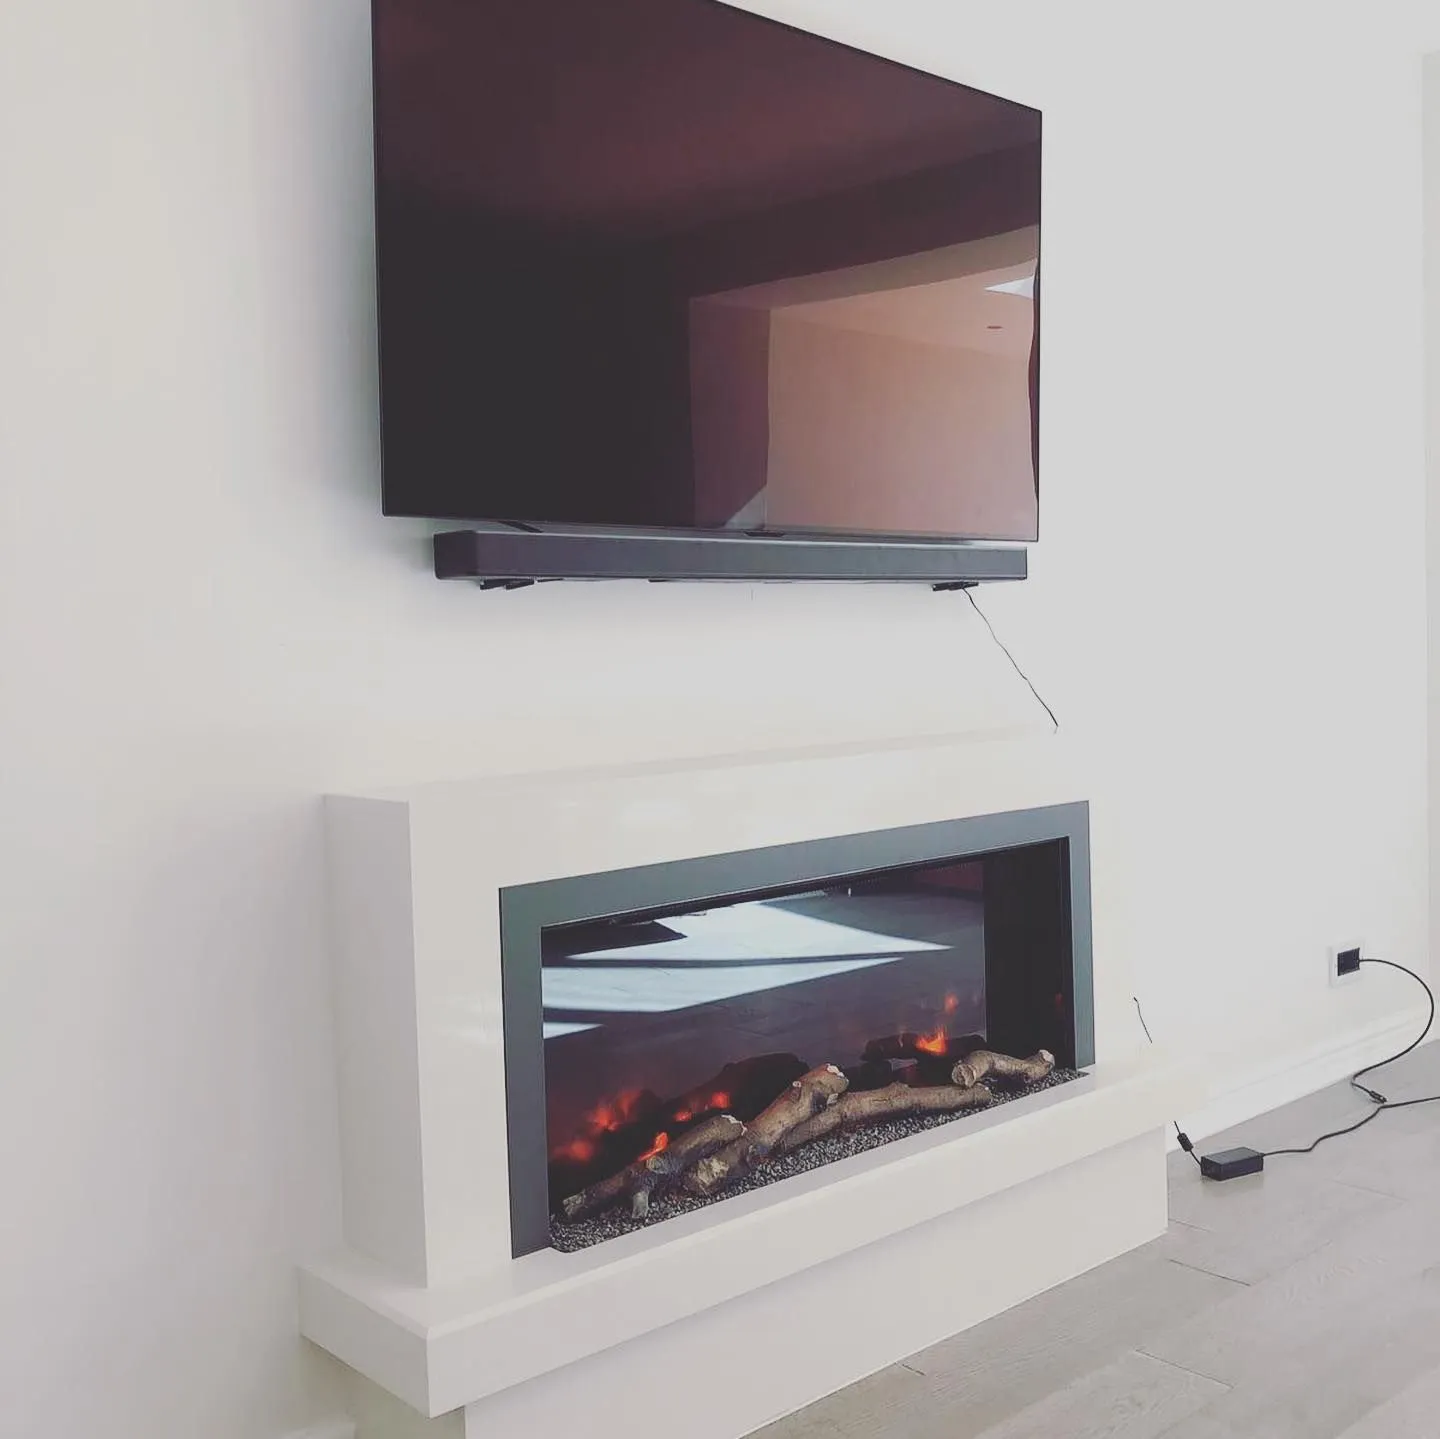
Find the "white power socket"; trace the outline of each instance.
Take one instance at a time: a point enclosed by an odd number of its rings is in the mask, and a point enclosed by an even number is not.
[[[1339,973],[1339,956],[1343,953],[1354,950],[1364,956],[1364,942],[1357,938],[1350,939],[1333,945],[1327,950],[1329,984],[1333,987],[1354,982],[1360,977],[1361,971],[1358,967],[1352,973],[1344,974]]]

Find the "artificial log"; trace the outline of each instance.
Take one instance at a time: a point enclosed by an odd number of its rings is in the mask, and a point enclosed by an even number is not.
[[[952,1066],[972,1052],[983,1049],[985,1041],[982,1036],[971,1034],[935,1038],[908,1031],[868,1041],[862,1054],[864,1061],[884,1061],[905,1059],[923,1061],[946,1060]]]
[[[845,1094],[832,1105],[786,1133],[774,1152],[784,1154],[841,1129],[851,1129],[893,1118],[943,1113],[988,1106],[994,1096],[982,1085],[963,1087],[951,1084],[916,1088],[900,1082],[882,1089]]]
[[[564,1200],[561,1206],[562,1215],[568,1222],[576,1222],[629,1199],[633,1216],[641,1219],[647,1214],[652,1196],[669,1188],[694,1164],[737,1140],[746,1131],[741,1121],[728,1114],[711,1117],[680,1136],[664,1148],[639,1159],[624,1169]]]
[[[635,1218],[644,1218],[648,1213],[651,1197],[675,1187],[688,1169],[693,1165],[729,1145],[745,1133],[745,1125],[732,1114],[720,1114],[707,1119],[658,1152],[632,1166],[639,1171],[631,1183],[631,1212]]]
[[[965,1088],[971,1087],[988,1078],[1034,1083],[1048,1076],[1055,1066],[1055,1057],[1043,1048],[1029,1058],[1021,1059],[981,1049],[971,1053],[954,1066],[951,1076],[953,1083]]]
[[[842,1070],[833,1065],[824,1065],[812,1070],[794,1082],[750,1124],[745,1133],[731,1144],[695,1164],[683,1177],[683,1187],[692,1194],[708,1196],[748,1173],[767,1159],[787,1133],[835,1103],[848,1085]]]

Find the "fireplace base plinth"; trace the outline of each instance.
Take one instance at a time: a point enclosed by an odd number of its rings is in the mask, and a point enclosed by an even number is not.
[[[685,1335],[733,1327],[726,1362],[748,1366],[750,1377],[686,1439],[729,1439],[1162,1233],[1166,1222],[1163,1126],[1171,1109],[1194,1091],[1186,1071],[1152,1050],[1129,1060],[1098,1064],[1079,1083],[1063,1084],[703,1209],[571,1255],[541,1250],[472,1280],[429,1289],[401,1284],[372,1262],[350,1253],[301,1271],[301,1323],[307,1337],[432,1417],[469,1405],[489,1415],[474,1433],[498,1439],[529,1433],[566,1431],[545,1412],[592,1384],[620,1414],[626,1384],[633,1404],[640,1355],[654,1348],[665,1353],[643,1364],[668,1385],[696,1381],[716,1353]],[[795,1335],[825,1331],[821,1318],[837,1306],[892,1305],[878,1294],[902,1279],[915,1290],[880,1326],[850,1326],[832,1348],[795,1363],[795,1344],[784,1345],[784,1374],[773,1372],[747,1316],[757,1307]],[[597,1438],[629,1431],[594,1416],[577,1430]],[[542,1377],[564,1368],[565,1380],[550,1386]]]
[[[686,1419],[674,1432],[688,1439],[740,1439],[764,1426],[1162,1235],[1166,1208],[1163,1132],[1156,1131],[892,1238],[548,1376],[466,1407],[465,1439],[531,1439],[538,1434],[583,1434],[588,1439],[624,1439],[635,1432],[635,1394]],[[744,1375],[744,1383],[714,1384],[720,1354],[725,1368]],[[839,1324],[835,1315],[876,1315],[876,1322]],[[965,1280],[950,1294],[950,1276]]]

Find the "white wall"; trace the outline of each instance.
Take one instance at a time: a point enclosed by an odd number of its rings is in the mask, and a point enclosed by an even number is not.
[[[326,1012],[318,793],[379,779],[964,730],[1031,713],[959,595],[860,590],[562,586],[487,595],[430,579],[421,530],[378,516],[364,0],[78,0],[0,8],[0,754],[3,764],[0,930],[0,1430],[33,1437],[269,1439],[340,1404],[334,1373],[294,1338],[292,1259],[337,1234],[336,1143]],[[1046,113],[1043,539],[1028,586],[982,597],[1068,726],[1097,753],[1097,941],[1135,971],[1153,1029],[1183,1039],[1238,1025],[1280,1049],[1358,1032],[1405,1001],[1385,974],[1332,993],[1321,975],[1326,941],[1356,931],[1384,956],[1423,962],[1426,950],[1425,600],[1422,473],[1418,30],[1391,6],[1221,5],[1202,16],[1128,0],[1008,4],[774,0],[769,11],[1042,105]]]
[[[1424,315],[1427,508],[1426,521],[1427,547],[1428,675],[1428,728],[1431,755],[1440,747],[1440,502],[1435,498],[1440,488],[1440,5],[1432,9],[1422,81],[1423,111]],[[1429,920],[1431,936],[1440,935],[1440,884],[1435,881],[1436,862],[1440,860],[1440,766],[1431,763],[1428,783],[1431,872]]]

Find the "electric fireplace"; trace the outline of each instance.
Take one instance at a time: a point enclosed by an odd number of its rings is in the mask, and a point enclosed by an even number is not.
[[[1130,1039],[1125,958],[1098,929],[1092,979],[1090,869],[1111,875],[1105,836],[1083,803],[1089,784],[1062,743],[1034,735],[492,775],[337,795],[326,800],[344,1244],[302,1265],[299,1308],[305,1336],[428,1416],[466,1409],[465,1425],[501,1437],[628,1432],[638,1395],[713,1439],[732,1439],[1164,1233],[1166,1218],[1165,1118],[1201,1092],[1195,1069]],[[715,1354],[726,1353],[743,1383],[715,1383]],[[1100,883],[1097,911],[1115,899],[1113,880]],[[882,1323],[835,1322],[853,1314],[884,1314]]]
[[[547,1247],[574,1250],[1071,1079],[1093,1062],[1087,805],[1076,802],[518,885],[500,891],[512,1247],[517,1256]]]

